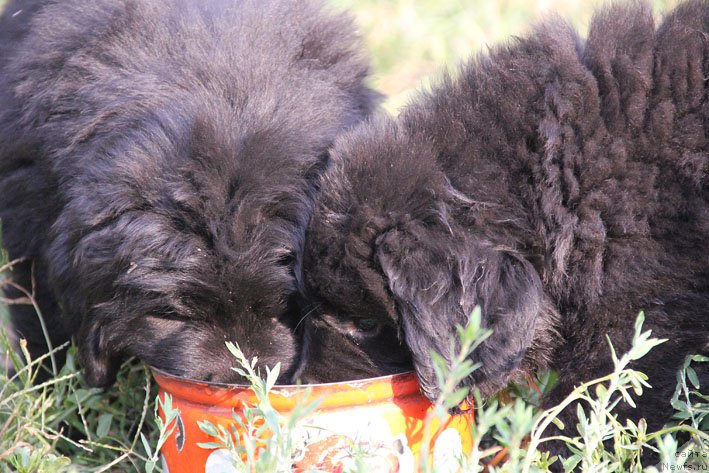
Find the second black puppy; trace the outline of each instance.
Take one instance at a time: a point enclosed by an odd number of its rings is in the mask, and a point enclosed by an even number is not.
[[[430,351],[446,356],[455,324],[465,324],[474,306],[481,305],[483,325],[494,332],[471,356],[483,365],[465,382],[488,395],[527,373],[549,368],[559,371],[559,384],[548,400],[555,403],[578,383],[608,374],[613,367],[606,335],[620,354],[629,348],[638,311],[645,310],[646,325],[656,337],[668,339],[635,366],[649,375],[653,389],[647,390],[634,412],[629,405],[619,406],[623,414],[647,418],[653,428],[669,417],[675,374],[688,353],[709,351],[709,150],[707,145],[709,52],[709,4],[696,1],[680,6],[656,31],[650,8],[636,3],[597,13],[585,44],[568,25],[554,21],[538,27],[530,37],[493,49],[490,55],[463,66],[457,79],[448,79],[405,109],[397,121],[381,116],[338,139],[306,237],[303,287],[314,308],[305,320],[305,349],[297,376],[308,382],[350,379],[415,368],[423,390],[432,399],[438,392]],[[699,367],[704,386],[709,380],[707,369]]]
[[[319,1],[71,0],[45,3],[30,24],[22,42],[13,46],[0,80],[0,210],[4,244],[12,258],[25,258],[12,275],[15,282],[29,289],[34,275],[37,298],[55,344],[75,333],[88,379],[93,385],[110,385],[122,358],[134,355],[154,366],[176,374],[204,380],[234,381],[233,360],[223,344],[226,340],[238,341],[248,356],[258,355],[264,364],[291,363],[297,351],[291,330],[291,311],[305,227],[311,211],[314,181],[326,163],[326,150],[337,133],[361,120],[374,104],[375,95],[363,83],[369,69],[349,17],[325,12]],[[47,347],[32,306],[13,306],[13,324],[35,355]],[[21,295],[10,287],[9,297]]]

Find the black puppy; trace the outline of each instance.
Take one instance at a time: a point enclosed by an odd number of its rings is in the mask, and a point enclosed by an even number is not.
[[[327,162],[326,151],[337,133],[361,120],[374,107],[377,97],[364,83],[369,69],[349,16],[327,12],[319,1],[70,0],[44,3],[27,28],[13,27],[13,44],[3,68],[0,89],[0,214],[3,225],[3,242],[11,258],[26,258],[11,275],[17,284],[29,288],[34,277],[39,305],[55,345],[75,333],[87,379],[94,385],[110,385],[122,358],[133,355],[156,367],[186,377],[223,382],[236,380],[224,341],[238,341],[248,356],[258,355],[265,365],[291,364],[296,353],[291,316],[305,228],[312,209],[314,183]],[[12,321],[35,355],[46,349],[34,310],[29,306],[13,306]],[[8,11],[3,24],[12,24],[14,11]],[[20,295],[16,290],[7,288],[9,298]]]
[[[448,77],[405,109],[397,121],[380,116],[336,140],[331,167],[323,176],[318,203],[307,231],[303,270],[305,294],[312,300],[312,309],[304,321],[304,351],[296,377],[311,383],[377,375],[415,368],[424,393],[433,399],[438,394],[430,351],[446,355],[455,324],[465,324],[474,306],[481,305],[483,324],[494,332],[471,356],[483,366],[465,382],[488,395],[525,374],[550,367],[559,371],[559,383],[548,401],[557,402],[579,382],[607,374],[613,369],[606,334],[620,353],[628,349],[637,315],[643,309],[654,336],[669,339],[636,366],[648,374],[654,388],[644,395],[634,417],[646,416],[653,427],[666,420],[676,371],[687,354],[709,350],[709,151],[707,147],[709,51],[709,4],[697,1],[679,6],[656,31],[649,6],[635,3],[602,11],[594,17],[587,41],[582,42],[570,26],[557,21],[539,25],[527,39],[516,39],[463,66],[457,78]],[[706,368],[699,375],[709,383]]]

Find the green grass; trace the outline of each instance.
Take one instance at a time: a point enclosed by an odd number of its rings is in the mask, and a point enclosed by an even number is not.
[[[579,385],[560,406],[545,410],[537,408],[538,398],[523,389],[503,403],[496,399],[483,401],[476,392],[473,396],[476,408],[472,452],[457,459],[464,473],[478,472],[502,448],[506,448],[508,461],[489,471],[514,473],[545,472],[555,461],[563,464],[565,472],[577,468],[585,472],[657,472],[659,467],[703,471],[709,466],[709,396],[699,394],[696,377],[692,364],[709,362],[709,358],[694,356],[679,373],[677,388],[672,404],[676,412],[676,421],[655,432],[648,432],[643,423],[619,422],[612,413],[618,403],[633,403],[648,387],[645,375],[628,368],[629,363],[642,357],[655,346],[663,342],[642,331],[642,313],[637,322],[633,343],[628,353],[618,356],[613,351],[614,369],[608,376]],[[9,380],[7,371],[0,376],[0,470],[24,473],[47,472],[160,471],[156,449],[172,430],[171,424],[164,425],[155,417],[153,404],[154,392],[148,371],[137,363],[124,367],[110,395],[85,387],[74,363],[74,349],[70,351],[69,362],[53,379],[42,385],[33,384],[34,364],[10,353],[5,336],[0,332],[0,350],[10,357],[18,372]],[[304,405],[294,416],[284,417],[271,406],[267,396],[278,373],[278,365],[263,378],[254,370],[255,360],[247,360],[236,346],[228,344],[236,365],[254,386],[258,399],[255,405],[246,408],[245,417],[234,416],[235,422],[245,425],[246,436],[241,438],[208,422],[199,423],[201,430],[213,438],[200,446],[206,449],[225,448],[231,452],[235,471],[242,473],[288,472],[296,441],[294,434],[312,408]],[[476,309],[467,326],[458,328],[451,365],[434,355],[437,379],[442,395],[434,404],[433,416],[442,418],[468,394],[456,386],[477,368],[467,356],[488,335],[480,327],[480,315]],[[537,448],[551,439],[544,436],[545,426],[559,422],[558,415],[562,408],[577,402],[583,406],[576,425],[567,425],[557,438],[568,444],[572,453],[566,458],[551,457]],[[353,445],[350,454],[355,460],[351,473],[367,473],[367,452]],[[657,451],[661,463],[657,466],[641,465],[642,450]],[[178,414],[171,406],[170,397],[161,400],[170,420]],[[439,473],[435,464],[424,467],[423,472]],[[239,459],[242,454],[251,459],[246,462]],[[429,430],[424,427],[424,437],[428,438]],[[71,437],[72,431],[84,438]]]
[[[128,472],[158,469],[154,450],[159,441],[160,428],[153,415],[155,388],[145,368],[138,364],[127,364],[120,373],[117,385],[106,394],[85,385],[74,362],[74,348],[70,352],[68,364],[44,386],[33,385],[38,363],[13,354],[5,332],[6,308],[0,303],[0,417],[0,472],[109,471]],[[523,35],[534,21],[553,11],[571,19],[583,32],[598,1],[552,0],[534,3],[518,0],[504,0],[498,2],[455,0],[332,0],[335,5],[353,9],[373,58],[374,86],[388,95],[386,106],[393,113],[406,102],[416,87],[434,80],[443,69],[512,35]],[[680,426],[670,426],[658,433],[645,433],[641,425],[620,425],[612,419],[609,408],[618,397],[642,387],[641,378],[626,369],[621,356],[610,379],[612,389],[600,389],[592,382],[580,388],[573,396],[586,401],[592,414],[579,420],[581,432],[568,425],[567,440],[579,450],[568,462],[586,466],[586,471],[641,471],[634,455],[638,445],[659,449],[664,461],[681,466],[682,461],[702,461],[681,452],[706,451],[706,434],[700,433],[709,429],[709,400],[694,383],[696,377],[690,364],[679,374],[677,392],[673,403]],[[476,432],[481,442],[466,461],[467,471],[477,471],[478,460],[491,456],[490,444],[503,444],[510,450],[510,461],[502,471],[543,471],[548,461],[535,450],[522,448],[522,439],[530,433],[534,442],[542,441],[534,427],[554,417],[533,407],[534,395],[519,388],[522,398],[504,406],[495,400],[479,405]],[[471,368],[459,364],[448,371],[442,366],[442,385]],[[652,3],[659,11],[677,2],[656,0]],[[600,440],[609,435],[615,440],[609,451]],[[450,388],[448,401],[457,395]],[[13,366],[18,373],[13,375],[7,366]],[[682,437],[675,434],[678,430],[686,431]],[[593,464],[606,465],[593,470]],[[694,363],[707,362],[698,358]]]

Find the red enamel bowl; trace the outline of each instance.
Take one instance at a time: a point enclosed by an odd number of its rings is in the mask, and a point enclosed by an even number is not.
[[[300,386],[275,386],[270,393],[270,403],[285,418],[303,398],[307,387],[311,390],[309,400],[322,399],[317,409],[306,417],[295,432],[295,450],[291,458],[292,470],[297,473],[314,470],[337,472],[346,471],[354,462],[353,447],[368,451],[365,460],[368,472],[385,473],[412,473],[420,470],[422,445],[428,443],[429,459],[442,471],[457,471],[458,459],[472,448],[471,424],[473,420],[472,410],[439,421],[432,413],[432,405],[421,393],[414,373],[409,373],[354,381]],[[238,385],[220,385],[184,379],[153,369],[153,374],[159,386],[159,397],[164,400],[166,394],[171,395],[173,408],[179,410],[175,429],[162,447],[163,471],[171,473],[221,473],[236,471],[231,465],[232,457],[228,450],[220,448],[202,448],[197,444],[216,441],[198,427],[197,421],[207,421],[227,427],[234,425],[233,413],[241,413],[245,406],[254,406],[258,400],[250,387]]]

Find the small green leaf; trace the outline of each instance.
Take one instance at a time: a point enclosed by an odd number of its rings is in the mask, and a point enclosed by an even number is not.
[[[660,459],[664,464],[673,465],[676,460],[676,454],[678,446],[677,442],[672,435],[666,434],[657,440],[658,446],[660,453]]]
[[[201,448],[210,450],[222,448],[224,446],[223,445],[217,442],[198,442],[197,445]]]
[[[266,420],[266,424],[271,431],[277,432],[280,428],[280,419],[277,412],[274,410],[270,410],[262,414],[265,420]]]
[[[676,398],[671,400],[671,404],[674,409],[680,411],[682,411],[686,409],[686,404],[678,399],[677,400]]]
[[[643,357],[651,350],[655,347],[665,342],[669,339],[649,339],[639,345],[632,348],[629,354],[631,360],[637,360]]]
[[[447,395],[444,404],[446,410],[459,406],[467,396],[469,392],[469,388],[460,388]]]
[[[141,431],[140,436],[140,438],[145,451],[149,457],[153,456],[152,450],[148,441],[144,434]]]
[[[676,412],[673,416],[674,419],[681,420],[686,420],[691,418],[693,416],[688,412]]]
[[[110,430],[111,425],[113,417],[113,415],[109,413],[105,413],[100,415],[98,419],[98,423],[96,433],[99,438],[103,438],[107,436]]]
[[[643,325],[645,320],[644,311],[640,311],[636,319],[634,329],[636,338],[641,334]]]
[[[200,430],[210,436],[217,438],[219,437],[219,432],[214,424],[208,421],[197,421],[198,426]]]
[[[617,367],[621,364],[617,356],[617,354],[608,335],[606,335],[606,338],[610,348],[611,352],[611,356],[615,367]]]
[[[581,404],[577,404],[577,416],[581,424],[585,426],[588,422],[585,412]]]
[[[581,455],[577,454],[563,460],[562,463],[564,471],[575,471],[576,468],[580,462],[582,458]]]
[[[560,430],[564,430],[565,428],[565,426],[563,422],[557,417],[553,417],[551,420],[552,423]]]
[[[280,372],[281,365],[279,361],[272,369],[267,368],[266,391],[270,391],[276,383]]]
[[[699,389],[700,388],[700,384],[696,371],[690,366],[689,365],[686,369],[686,373],[687,377],[695,389]]]

